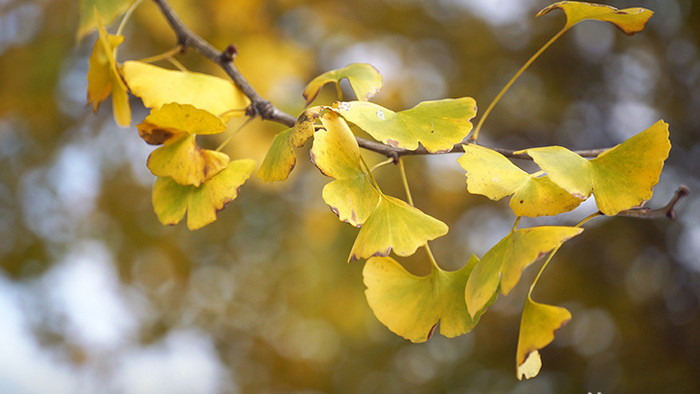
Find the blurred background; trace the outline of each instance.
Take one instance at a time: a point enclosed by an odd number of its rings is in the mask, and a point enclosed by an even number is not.
[[[611,147],[662,119],[669,123],[673,147],[649,207],[663,206],[681,183],[689,186],[692,194],[679,205],[676,221],[599,218],[587,223],[585,232],[562,247],[540,281],[534,299],[568,308],[574,317],[542,352],[544,366],[538,378],[523,383],[515,379],[515,352],[524,297],[539,264],[527,270],[519,286],[507,297],[501,297],[471,333],[449,340],[437,335],[425,344],[412,344],[388,331],[374,317],[365,300],[361,262],[345,263],[357,230],[338,221],[319,196],[326,179],[308,162],[308,147],[297,150],[298,164],[287,183],[269,185],[252,178],[214,223],[198,231],[160,225],[152,210],[150,193],[154,178],[144,164],[152,148],[139,138],[135,128],[116,127],[107,101],[95,115],[86,104],[88,58],[97,35],[75,42],[79,2],[63,0],[0,0],[0,393],[438,393],[691,393],[700,392],[700,157],[700,4],[690,0],[609,0],[616,7],[644,6],[657,12],[643,32],[629,38],[607,23],[582,22],[548,50],[512,88],[485,123],[480,143],[513,149],[556,144],[578,149]],[[374,101],[397,111],[424,100],[472,95],[482,111],[519,66],[565,23],[563,13],[557,11],[537,19],[533,16],[550,2],[539,0],[356,0],[350,1],[174,0],[170,2],[188,26],[220,48],[232,43],[240,49],[235,63],[258,91],[282,109],[296,115],[303,109],[302,87],[317,74],[355,62],[371,62],[384,75],[384,87]],[[514,217],[505,200],[495,203],[466,193],[465,178],[453,155],[407,158],[408,175],[417,207],[449,224],[451,233],[431,244],[442,267],[460,268],[472,253],[481,256],[510,230]],[[144,1],[128,24],[118,61],[147,57],[173,48],[176,39],[152,1]],[[256,121],[245,127],[228,147],[232,158],[253,157],[260,163],[280,125]],[[574,212],[554,218],[523,220],[521,227],[548,223],[573,224],[596,209],[588,202]],[[379,181],[390,194],[404,198],[396,167],[378,170]],[[222,75],[213,65],[190,53],[177,58],[190,69]],[[425,254],[401,260],[414,273],[427,273]],[[335,100],[335,90],[328,85],[315,101],[325,105]],[[147,115],[138,99],[132,98],[135,125]],[[382,159],[368,153],[369,162]]]

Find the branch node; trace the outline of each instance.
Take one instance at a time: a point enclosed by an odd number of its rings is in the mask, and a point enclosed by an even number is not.
[[[221,54],[221,60],[225,62],[232,62],[234,58],[238,52],[237,46],[233,44],[229,44],[226,48]]]

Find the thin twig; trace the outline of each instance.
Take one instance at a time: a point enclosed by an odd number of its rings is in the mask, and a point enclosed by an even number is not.
[[[665,218],[674,219],[676,216],[675,208],[678,202],[688,195],[690,192],[688,186],[682,185],[676,190],[672,199],[663,207],[654,209],[648,208],[635,208],[619,212],[616,216],[621,216],[642,219],[650,219]]]

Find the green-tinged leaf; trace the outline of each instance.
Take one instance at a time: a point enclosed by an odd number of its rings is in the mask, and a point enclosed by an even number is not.
[[[194,72],[170,70],[149,64],[136,61],[128,61],[124,63],[123,70],[124,77],[133,94],[141,98],[147,108],[157,108],[167,103],[176,102],[182,104],[188,104],[221,117],[226,121],[236,110],[240,114],[250,103],[247,97],[230,81],[211,75]]]
[[[146,164],[153,174],[160,177],[170,177],[177,183],[181,185],[191,185],[198,186],[212,178],[229,165],[229,157],[224,153],[200,148],[195,141],[195,134],[183,134],[180,136],[169,140],[161,147],[151,153]]]
[[[596,158],[589,161],[562,147],[546,147],[525,150],[543,170],[547,172],[551,180],[572,194],[583,196],[594,194],[599,210],[607,215],[614,215],[624,210],[638,206],[651,198],[653,186],[657,183],[665,160],[668,156],[671,147],[669,139],[668,124],[661,120],[650,127],[619,145],[601,154]]]
[[[516,356],[516,373],[519,380],[523,378],[529,379],[537,375],[542,365],[539,350],[545,347],[554,340],[554,333],[571,319],[571,314],[565,308],[542,304],[535,302],[528,296],[523,310]]]
[[[391,257],[372,257],[366,263],[363,272],[367,300],[377,319],[393,332],[415,343],[424,342],[430,338],[439,322],[440,334],[450,338],[467,333],[478,323],[481,313],[472,318],[467,312],[464,296],[464,290],[468,278],[478,258],[472,256],[466,266],[457,271],[449,272],[435,268],[429,275],[422,277],[411,274]]]
[[[231,201],[237,197],[239,188],[250,176],[255,168],[255,162],[250,159],[241,159],[229,163],[228,167],[198,187],[180,185],[170,178],[166,177],[159,177],[154,184],[152,199],[155,212],[161,222],[166,225],[173,225],[179,222],[187,211],[187,227],[191,230],[195,230],[215,221],[217,211],[221,210]]]
[[[316,119],[321,115],[321,111],[324,107],[316,106],[318,107],[313,107],[306,110],[298,117],[292,132],[289,137],[291,144],[297,147],[302,147],[308,140],[314,136]]]
[[[448,226],[442,222],[430,216],[400,200],[380,193],[379,203],[364,224],[357,237],[350,254],[349,261],[369,258],[375,256],[387,256],[393,248],[394,253],[400,256],[408,256],[413,254],[417,248],[424,245],[429,241],[444,235],[448,232]]]
[[[540,11],[537,16],[543,15],[555,9],[560,9],[565,13],[567,20],[565,27],[567,29],[579,22],[586,20],[597,20],[611,23],[617,27],[626,34],[631,35],[641,31],[653,14],[652,11],[639,7],[629,8],[620,10],[607,5],[572,1],[560,1],[549,6]]]
[[[567,240],[581,233],[584,229],[576,227],[544,226],[517,230],[510,233],[487,252],[473,270],[466,287],[465,296],[468,309],[471,315],[480,312],[497,292],[500,287],[502,293],[506,296],[518,282],[524,269],[536,261],[545,254],[562,244]]]
[[[222,133],[226,130],[226,125],[220,118],[207,111],[199,109],[189,104],[167,103],[161,107],[153,110],[137,127],[140,135],[147,143],[155,145],[160,145],[175,137],[179,137],[183,134],[191,134],[206,135]]]
[[[408,110],[395,112],[373,103],[356,101],[336,103],[333,108],[347,120],[355,124],[376,139],[392,146],[412,150],[416,150],[421,143],[430,153],[449,151],[456,144],[461,142],[468,134],[472,128],[471,120],[476,114],[476,102],[470,96],[461,98],[425,101]]]
[[[338,87],[342,79],[347,78],[356,96],[358,101],[367,101],[377,93],[382,88],[382,78],[378,71],[372,66],[368,64],[354,63],[342,69],[334,70],[323,73],[312,80],[306,87],[303,93],[308,105],[314,100],[322,86],[328,83],[335,83]]]
[[[87,34],[98,27],[99,22],[95,14],[95,9],[100,16],[105,24],[109,25],[118,16],[127,10],[135,0],[80,0],[78,27],[76,34],[76,40],[80,40]]]
[[[264,182],[274,182],[286,180],[294,167],[296,163],[296,159],[293,145],[290,141],[290,135],[294,129],[290,128],[277,134],[274,138],[271,146],[266,155],[257,174]]]
[[[479,194],[484,195],[493,200],[498,200],[509,195],[513,195],[509,204],[517,216],[549,216],[572,210],[580,204],[581,199],[575,197],[546,177],[536,177],[527,173],[516,166],[504,156],[497,152],[478,145],[470,144],[464,146],[465,153],[457,160],[466,172],[468,191],[473,194]]]
[[[379,199],[379,194],[362,169],[359,147],[355,138],[345,121],[333,112],[327,112],[320,118],[325,128],[317,131],[310,153],[312,162],[317,166],[322,173],[336,179],[324,186],[322,194],[324,200],[337,215],[339,219],[357,227],[362,226],[376,207]]]
[[[88,82],[88,103],[92,104],[93,112],[96,112],[101,102],[105,100],[112,94],[113,117],[119,126],[130,126],[131,114],[128,98],[127,88],[120,75],[114,54],[119,45],[123,42],[124,37],[108,34],[101,22],[100,15],[94,13],[98,29],[98,37],[89,60],[89,67],[87,76]]]

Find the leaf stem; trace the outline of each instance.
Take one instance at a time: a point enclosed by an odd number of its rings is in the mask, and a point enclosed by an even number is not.
[[[244,123],[243,123],[230,134],[215,150],[215,151],[220,152],[230,141],[236,134],[253,120],[253,117],[248,117]]]
[[[405,191],[406,195],[409,205],[414,206],[414,205],[408,182],[404,165],[403,160],[399,157],[398,162],[402,181]]]
[[[122,35],[122,33],[128,20],[129,20],[131,16],[142,0],[136,0],[129,8],[124,15],[122,19],[115,35]],[[116,55],[115,53],[115,57],[116,59]]]
[[[160,54],[145,58],[138,60],[141,62],[148,63],[152,63],[165,59],[171,58],[182,51],[182,46],[178,45],[177,46]]]
[[[339,82],[335,83],[336,89],[338,100],[339,101],[343,101],[343,95],[341,87]]]
[[[360,160],[366,172],[375,188],[381,193],[382,193],[380,188],[377,182],[372,173],[372,171],[366,162],[361,154],[360,155]]]
[[[512,85],[529,66],[552,44],[562,35],[567,31],[569,27],[564,27],[546,43],[533,55],[530,58],[505,85],[489,105],[481,117],[476,127],[475,127],[473,135],[471,139],[475,142],[478,140],[479,133],[484,122],[494,107]]]
[[[386,160],[376,164],[370,169],[370,172],[374,172],[377,169],[386,165],[394,163],[394,159],[392,158]]]

